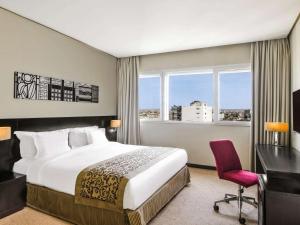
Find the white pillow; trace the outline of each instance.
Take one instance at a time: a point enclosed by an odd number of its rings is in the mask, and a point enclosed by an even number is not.
[[[82,127],[70,128],[70,131],[83,131],[92,130],[96,130],[100,128],[97,126],[89,126],[87,127]]]
[[[20,141],[20,154],[22,158],[27,159],[34,159],[37,155],[37,150],[35,145],[33,136],[36,134],[34,132],[30,132],[16,131],[14,133]]]
[[[41,158],[47,156],[52,156],[61,154],[66,152],[70,150],[70,148],[68,144],[68,130],[60,130],[56,131],[44,132],[36,133],[34,136],[34,142],[37,149],[37,158]]]
[[[69,146],[73,149],[81,147],[90,144],[88,143],[87,132],[91,130],[96,130],[99,128],[96,126],[92,126],[90,127],[74,128],[70,129],[69,136]]]
[[[78,148],[89,144],[88,141],[87,136],[87,132],[83,131],[70,131],[69,134],[69,145],[71,148],[72,149]]]
[[[88,131],[87,136],[89,145],[90,144],[103,145],[109,142],[106,137],[105,130],[105,128],[99,128],[101,129],[93,130]]]

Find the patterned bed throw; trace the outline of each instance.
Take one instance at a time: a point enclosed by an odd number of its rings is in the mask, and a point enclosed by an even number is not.
[[[119,211],[123,211],[123,201],[125,188],[128,181],[132,178],[150,167],[159,161],[176,151],[174,148],[166,148],[145,147],[113,157],[88,167],[82,171],[80,173],[77,178],[75,192],[75,203],[91,206]]]

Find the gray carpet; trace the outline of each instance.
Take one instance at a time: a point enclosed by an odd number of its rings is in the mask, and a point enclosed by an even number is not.
[[[149,225],[238,225],[239,223],[237,219],[237,205],[233,203],[229,204],[220,204],[220,213],[215,213],[213,209],[213,201],[221,199],[225,193],[237,193],[237,185],[224,181],[219,180],[215,171],[204,170],[191,168],[192,183],[181,191],[159,214]],[[66,225],[70,224],[29,208],[23,210],[0,220],[0,225]],[[246,224],[253,225],[257,224],[257,209],[254,208],[245,204],[243,211],[247,220]],[[252,187],[244,193],[250,196],[256,196],[256,187]]]
[[[233,202],[229,204],[225,203],[221,203],[219,213],[214,212],[213,207],[213,203],[215,200],[219,200],[223,198],[225,193],[229,193],[236,194],[238,189],[237,185],[227,181],[219,180],[215,171],[190,168],[192,181],[189,187],[182,190],[160,213],[150,224],[153,225],[238,225],[239,223],[237,219],[238,215],[237,204]],[[257,209],[251,206],[245,204],[243,210],[244,216],[246,219],[246,224],[253,225],[257,225]],[[247,188],[244,194],[248,196],[256,197],[257,190],[256,187],[252,187],[248,189]]]

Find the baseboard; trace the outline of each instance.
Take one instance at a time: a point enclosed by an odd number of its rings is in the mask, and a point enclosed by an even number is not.
[[[216,167],[214,166],[202,165],[190,163],[187,163],[188,168],[189,167],[198,168],[212,170],[216,170]]]

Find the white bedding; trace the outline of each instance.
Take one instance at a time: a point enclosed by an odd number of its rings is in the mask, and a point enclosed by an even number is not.
[[[25,159],[23,158],[21,159],[14,164],[13,171],[17,173],[23,174],[27,174],[27,172],[30,166],[35,160],[33,159]]]
[[[114,142],[110,142],[103,146],[90,145],[79,148],[75,150],[71,150],[58,156],[31,160],[27,161],[22,159],[14,164],[14,172],[26,174],[27,176],[27,182],[38,185],[47,187],[57,191],[63,192],[69,194],[74,195],[75,191],[75,186],[77,175],[88,166],[123,153],[133,151],[144,146],[125,145]],[[129,180],[125,189],[123,205],[123,209],[128,209],[135,210],[166,182],[182,168],[184,167],[187,162],[187,155],[185,150],[179,149],[179,150],[155,164],[151,167]]]

